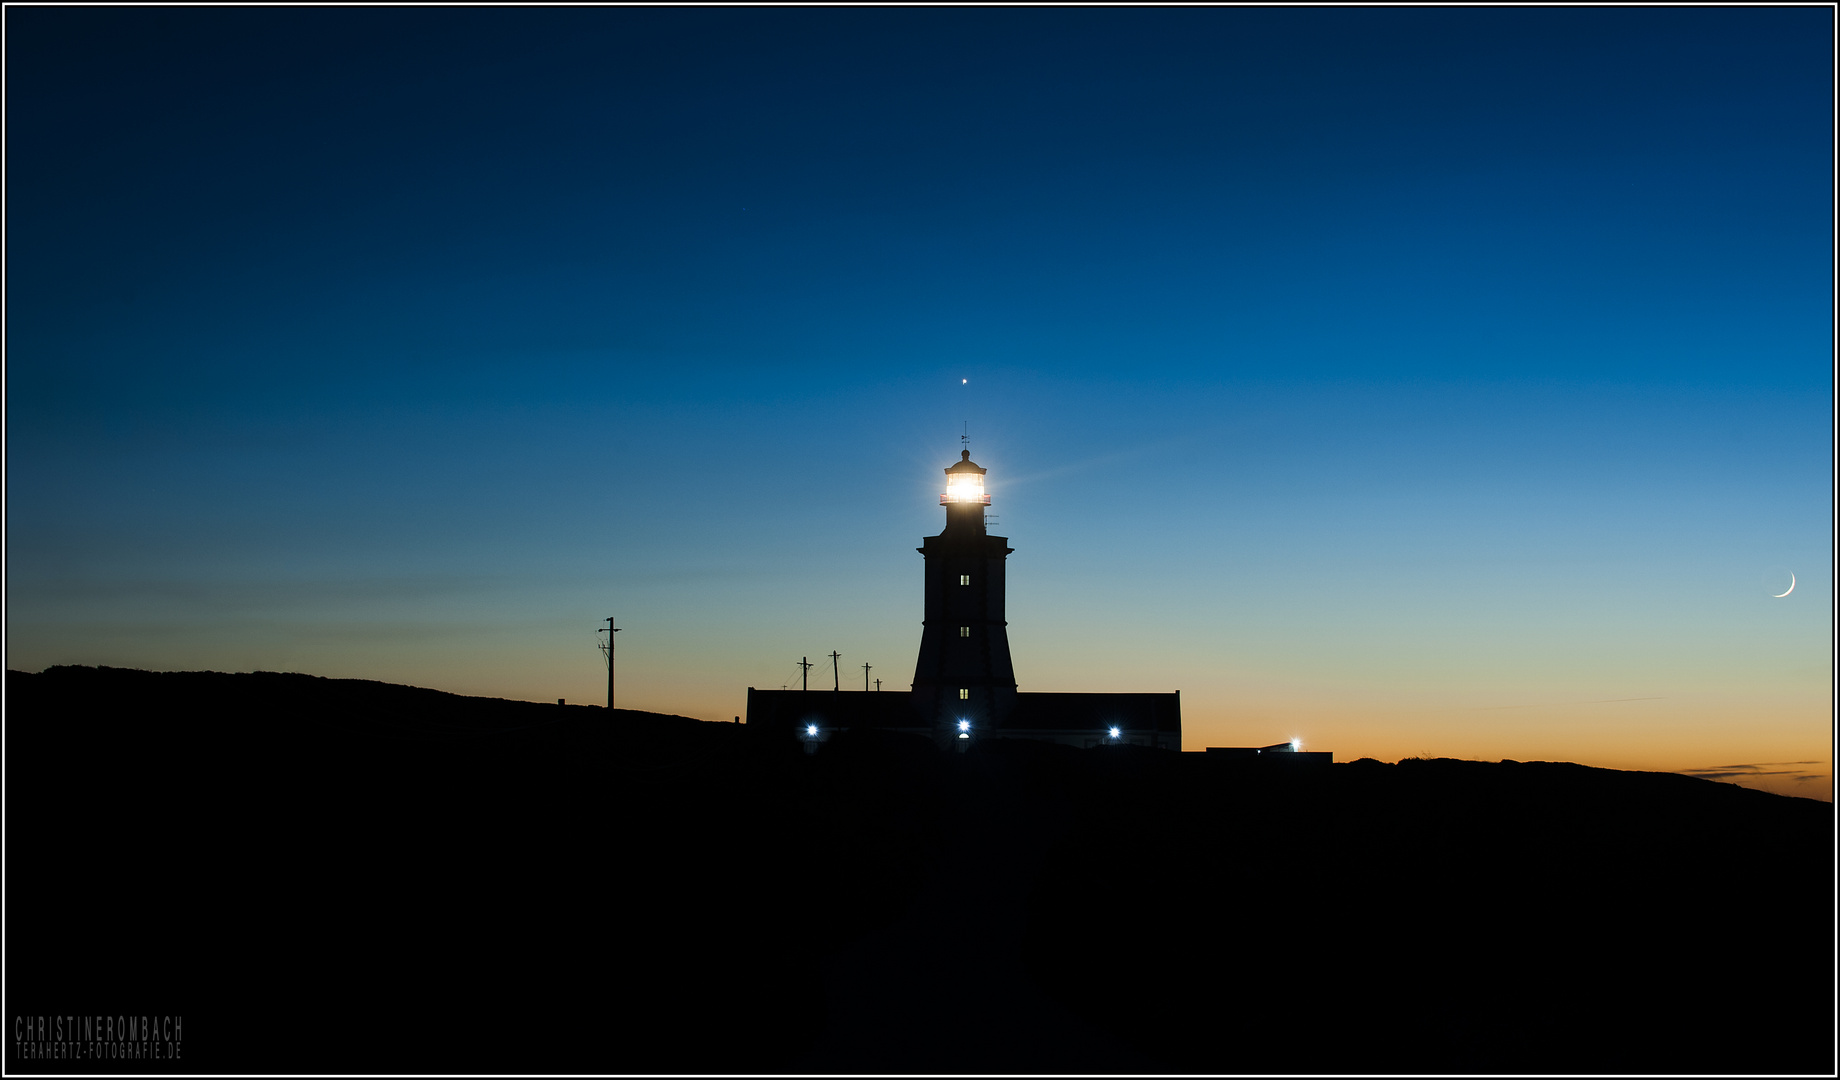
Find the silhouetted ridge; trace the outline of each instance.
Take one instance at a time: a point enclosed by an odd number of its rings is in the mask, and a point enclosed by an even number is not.
[[[337,724],[381,735],[426,736],[471,736],[497,733],[593,715],[605,722],[608,714],[596,707],[465,696],[443,691],[369,680],[329,678],[293,673],[154,672],[106,667],[54,666],[37,675],[8,671],[8,692],[81,710],[92,719],[174,717],[186,723],[264,724],[273,727],[287,720]],[[614,716],[624,722],[668,722],[703,723],[686,717],[621,709]]]
[[[1237,768],[1219,755],[993,738],[956,755],[919,734],[845,730],[808,756],[793,732],[661,715],[469,697],[383,683],[283,674],[161,673],[73,667],[7,675],[8,1003],[18,1015],[102,1013],[132,1007],[187,1015],[186,1072],[584,1072],[1829,1073],[1832,984],[1730,974],[1731,959],[1779,941],[1824,963],[1831,953],[1833,806],[1689,777],[1540,762],[1364,761],[1309,770]],[[278,1039],[277,1018],[337,1016],[333,1036]]]

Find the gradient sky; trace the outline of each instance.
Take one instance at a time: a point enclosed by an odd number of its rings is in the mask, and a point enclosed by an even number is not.
[[[935,497],[966,422],[1010,556],[1010,641],[1024,691],[1182,691],[1187,749],[1300,739],[1341,759],[1432,755],[1684,770],[1830,799],[1833,732],[1833,10],[1829,8],[748,9],[14,8],[6,9],[6,664],[299,671],[533,700],[603,700],[596,620],[620,617],[620,705],[724,720],[743,712],[745,688],[797,684],[797,659],[841,652],[845,686],[909,684],[921,631],[921,538],[944,523]]]

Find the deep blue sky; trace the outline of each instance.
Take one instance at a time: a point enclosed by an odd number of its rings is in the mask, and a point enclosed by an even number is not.
[[[516,697],[598,699],[593,621],[621,615],[625,704],[720,718],[832,647],[905,688],[919,639],[919,538],[942,522],[934,495],[965,420],[1012,546],[1011,634],[1024,690],[1182,690],[1193,745],[1304,736],[1335,751],[1569,758],[1673,769],[1825,759],[1831,729],[1833,18],[1831,9],[239,9],[7,8],[7,663],[306,670]],[[1799,575],[1790,598],[1765,596],[1776,573]]]

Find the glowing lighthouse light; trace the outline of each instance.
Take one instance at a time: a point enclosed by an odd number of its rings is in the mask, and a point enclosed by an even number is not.
[[[990,496],[984,492],[984,470],[971,462],[968,451],[962,451],[960,462],[946,469],[947,491],[940,496],[941,505],[962,504],[975,504],[990,505]]]
[[[983,477],[976,473],[966,472],[948,477],[947,491],[941,498],[948,503],[982,503],[988,501],[983,489]]]
[[[817,736],[819,732],[818,726],[814,724],[808,724],[806,730],[808,736],[813,737]]]

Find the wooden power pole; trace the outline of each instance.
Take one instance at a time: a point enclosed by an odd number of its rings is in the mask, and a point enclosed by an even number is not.
[[[604,620],[608,626],[596,632],[608,632],[608,638],[600,646],[606,658],[608,671],[607,706],[610,718],[614,709],[615,691],[614,635],[620,631],[614,625],[614,617],[609,616]]]

